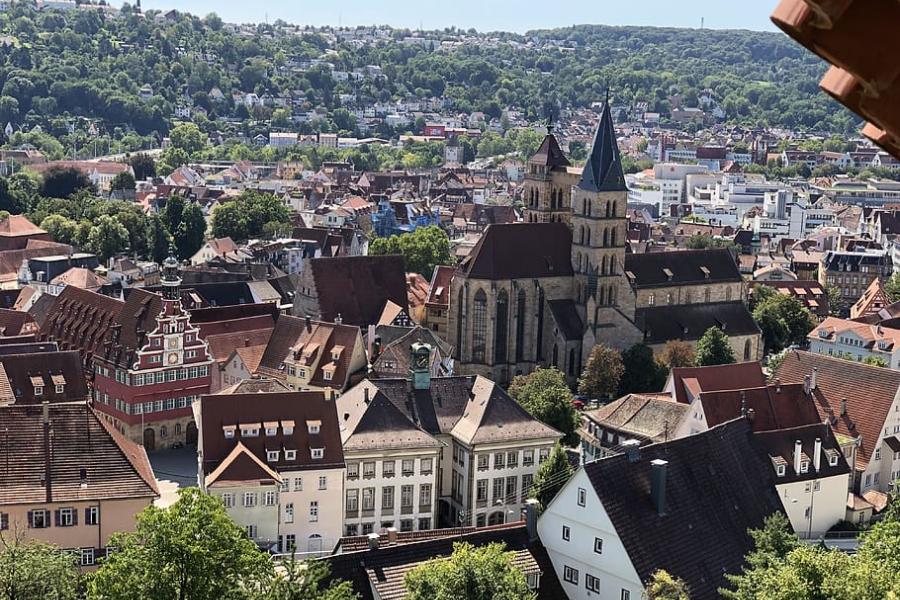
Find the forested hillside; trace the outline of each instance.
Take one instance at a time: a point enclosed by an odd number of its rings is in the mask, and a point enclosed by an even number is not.
[[[243,135],[259,133],[253,125],[263,123],[294,130],[354,131],[355,120],[349,111],[375,103],[415,97],[446,96],[458,112],[482,111],[497,118],[505,107],[517,108],[537,120],[568,106],[584,106],[602,97],[608,83],[618,104],[647,101],[652,110],[667,111],[667,96],[679,92],[690,106],[702,89],[710,88],[731,121],[751,124],[850,131],[854,117],[816,90],[824,65],[780,33],[590,26],[517,34],[478,34],[452,30],[415,34],[433,40],[427,44],[403,44],[410,31],[395,30],[382,42],[349,45],[309,28],[297,30],[282,23],[256,25],[255,33],[229,28],[216,15],[156,18],[158,13],[139,14],[126,5],[117,17],[96,9],[40,12],[17,2],[0,15],[0,123],[11,122],[17,132],[11,143],[33,142],[54,157],[93,142],[82,116],[96,121],[108,151],[137,149],[164,135],[173,123],[173,111],[183,97],[210,111],[199,123],[207,133],[229,127]],[[305,105],[291,108],[247,107],[232,100],[232,91],[301,95]],[[383,76],[357,81],[336,81],[325,63],[302,68],[297,64],[324,57],[337,71],[370,65],[381,66]],[[319,108],[324,109],[322,118],[300,124],[290,121],[291,111]],[[339,106],[340,94],[354,94],[354,105]],[[217,103],[208,94],[215,87],[225,96]],[[218,117],[235,117],[231,124],[216,123]],[[446,40],[458,41],[451,49],[440,46]],[[397,134],[385,125],[379,135]]]

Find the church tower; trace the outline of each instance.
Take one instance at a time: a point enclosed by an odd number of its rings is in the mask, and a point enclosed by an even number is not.
[[[571,214],[571,189],[577,179],[570,170],[570,163],[565,156],[552,132],[552,128],[548,126],[548,131],[536,154],[527,161],[523,189],[523,200],[525,208],[524,220],[528,223],[569,222]]]
[[[626,216],[627,190],[608,100],[604,104],[592,147],[580,180],[573,190],[571,223],[573,231],[572,264],[575,271],[575,284],[574,293],[578,310],[586,326],[585,343],[592,342],[597,326],[604,322],[602,313],[607,309],[615,309],[629,319],[634,320],[633,307],[627,300],[627,284],[623,274],[627,231]],[[591,347],[585,344],[584,355],[586,359]]]

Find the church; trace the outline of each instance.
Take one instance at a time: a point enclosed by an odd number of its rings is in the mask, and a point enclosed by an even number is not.
[[[451,282],[447,337],[455,349],[458,373],[481,375],[503,384],[540,366],[557,366],[574,385],[595,343],[623,350],[642,342],[659,352],[670,338],[695,344],[707,329],[719,326],[728,336],[738,360],[757,360],[761,351],[761,335],[746,306],[746,288],[732,254],[726,249],[714,249],[633,254],[627,251],[627,189],[608,101],[603,107],[590,154],[582,170],[572,165],[549,130],[536,154],[528,160],[523,188],[524,223],[490,225],[467,258],[457,267]]]

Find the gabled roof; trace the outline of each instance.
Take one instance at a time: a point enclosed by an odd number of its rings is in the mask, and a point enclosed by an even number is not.
[[[54,304],[47,311],[47,317],[41,325],[41,338],[57,341],[62,349],[78,349],[86,360],[93,354],[102,350],[102,342],[125,305],[122,301],[90,291],[67,285],[55,300]]]
[[[675,401],[666,394],[630,394],[599,408],[584,413],[585,417],[601,427],[629,436],[652,441],[665,441],[667,437],[674,437],[674,432],[688,409],[687,405]]]
[[[828,424],[818,422],[800,426],[754,433],[753,442],[760,452],[764,461],[768,458],[773,464],[780,463],[785,465],[784,475],[779,476],[776,470],[776,484],[781,484],[850,474],[850,468],[835,437]],[[801,443],[801,453],[806,455],[810,462],[807,470],[798,472],[794,468],[794,453],[797,441]],[[820,441],[819,471],[815,469],[816,459],[815,454],[816,440]],[[837,464],[831,465],[828,456],[834,456],[837,460]]]
[[[556,138],[552,133],[548,132],[544,138],[538,150],[527,162],[550,167],[565,167],[571,164],[561,149]]]
[[[335,404],[338,414],[342,442],[345,450],[380,450],[410,448],[436,448],[442,446],[441,442],[419,427],[389,400],[372,382],[364,381],[337,398]]]
[[[608,99],[603,106],[590,154],[584,167],[578,187],[590,192],[627,191],[622,165]]]
[[[4,219],[0,220],[0,237],[10,237],[40,235],[45,235],[48,233],[31,222],[23,215],[10,215]]]
[[[723,329],[726,335],[731,336],[760,334],[759,329],[746,305],[738,299],[738,301],[704,304],[668,305],[645,307],[637,309],[635,315],[635,323],[644,334],[644,342],[648,344],[659,344],[675,339],[690,341],[699,340],[708,329],[715,327]]]
[[[565,223],[511,223],[489,225],[475,246],[458,269],[470,279],[500,280],[505,279],[525,279],[549,277],[567,277],[573,275],[571,260],[572,232]]]
[[[111,327],[107,332],[102,348],[96,350],[97,354],[114,364],[123,365],[131,365],[134,361],[135,354],[146,342],[146,335],[155,329],[158,316],[162,310],[163,303],[160,295],[141,288],[132,288],[124,304],[114,319]]]
[[[752,411],[750,421],[754,431],[767,431],[815,424],[821,422],[812,397],[804,391],[802,384],[776,384],[763,387],[730,390],[704,391],[699,394],[707,425],[711,427],[740,417],[743,410]]]
[[[696,397],[702,392],[707,392],[762,387],[766,386],[766,379],[759,362],[743,362],[732,364],[696,367],[679,367],[671,370],[666,386],[666,391],[672,392],[678,402],[687,403],[691,401],[689,396]]]
[[[753,445],[750,425],[743,419],[738,419],[700,433],[668,442],[641,447],[639,460],[631,463],[624,453],[587,463],[584,470],[641,581],[647,581],[657,569],[662,569],[686,582],[691,599],[719,599],[718,588],[729,586],[724,573],[739,573],[746,554],[754,546],[747,529],[762,527],[765,517],[783,510],[774,486],[774,471],[762,461]],[[661,516],[651,500],[651,460],[667,460],[665,511]]]
[[[150,498],[158,496],[156,482],[144,449],[125,438],[85,403],[49,404],[48,416],[53,437],[49,474],[45,472],[44,429],[41,405],[16,405],[0,407],[0,431],[6,431],[3,443],[6,448],[3,460],[5,468],[0,470],[0,505],[11,505],[48,502],[47,491],[41,480],[49,475],[53,502]]]
[[[233,449],[211,473],[206,476],[205,483],[207,487],[224,486],[237,483],[243,484],[255,480],[261,483],[280,483],[282,478],[262,461],[241,442],[237,442]]]
[[[1,378],[13,393],[15,404],[34,404],[46,400],[54,402],[85,401],[89,395],[79,351],[68,351],[26,352],[0,355],[0,364],[4,370]],[[56,388],[57,383],[63,386],[62,392],[57,393]],[[41,396],[36,396],[35,387],[41,387]]]
[[[630,254],[625,254],[625,271],[633,287],[646,287],[694,284],[706,284],[720,282],[741,282],[742,278],[737,265],[729,250],[722,248],[710,249]]]
[[[378,323],[387,301],[391,301],[407,312],[408,308],[404,259],[400,256],[351,256],[311,259],[310,264],[317,294],[320,315],[323,321],[334,321],[339,314],[343,323],[362,327]]]
[[[880,278],[875,277],[862,295],[850,309],[850,317],[854,319],[878,312],[883,308],[890,304],[882,282]]]
[[[900,387],[900,371],[797,350],[788,353],[776,373],[781,382],[802,382],[816,370],[816,384],[813,394],[820,419],[828,421],[834,431],[852,438],[861,437],[857,459],[857,469],[864,470],[870,459],[889,414],[890,409]],[[846,401],[846,414],[841,414],[842,401]]]

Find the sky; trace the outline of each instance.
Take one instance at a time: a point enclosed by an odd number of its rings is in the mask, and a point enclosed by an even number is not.
[[[280,19],[297,24],[347,26],[383,24],[399,27],[437,29],[453,26],[466,29],[473,27],[481,31],[496,30],[522,32],[532,29],[560,27],[576,24],[643,25],[699,28],[703,19],[706,28],[734,29],[775,30],[768,18],[778,0],[553,0],[547,1],[525,0],[217,0],[142,0],[143,9],[177,9],[203,16],[213,11],[228,22],[259,22]]]

